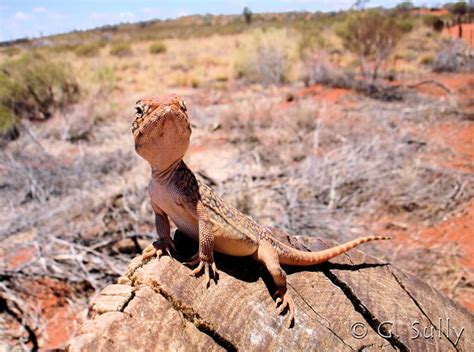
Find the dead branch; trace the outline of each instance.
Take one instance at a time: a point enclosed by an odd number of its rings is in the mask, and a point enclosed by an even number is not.
[[[425,80],[414,84],[408,85],[405,87],[412,89],[414,89],[422,85],[430,84],[435,85],[440,88],[444,90],[446,92],[451,95],[452,93],[451,89],[450,89],[445,85],[438,81],[434,80]]]

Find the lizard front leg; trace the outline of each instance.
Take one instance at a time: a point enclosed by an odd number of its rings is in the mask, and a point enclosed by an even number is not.
[[[210,273],[216,280],[218,276],[218,272],[215,264],[213,255],[214,249],[214,235],[212,231],[213,226],[208,216],[202,203],[200,201],[197,203],[196,210],[198,219],[199,231],[199,249],[198,254],[185,264],[194,265],[199,264],[191,273],[192,276],[197,276],[204,268],[206,286],[208,287],[210,283]]]
[[[155,241],[149,245],[143,250],[142,255],[142,260],[145,260],[156,255],[158,258],[165,252],[171,256],[170,249],[175,250],[175,247],[170,236],[170,226],[168,217],[166,213],[160,208],[152,202],[152,206],[155,214],[155,225],[159,240]]]

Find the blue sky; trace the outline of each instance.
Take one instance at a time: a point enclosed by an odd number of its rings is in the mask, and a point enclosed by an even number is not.
[[[175,1],[149,0],[85,0],[81,1],[69,0],[0,0],[0,41],[9,40],[22,37],[34,37],[70,31],[76,29],[85,29],[108,24],[114,24],[124,22],[133,22],[158,18],[162,19],[173,18],[185,15],[210,13],[215,14],[231,14],[240,13],[245,5],[255,12],[275,12],[304,10],[311,11],[331,11],[349,8],[356,0],[321,0],[317,1],[305,0],[264,0],[244,1],[236,0],[220,1],[216,0],[206,1],[179,0]],[[392,7],[402,0],[372,0],[368,2],[368,6],[379,6]],[[417,5],[424,5],[433,6],[441,1],[426,0],[413,2]]]

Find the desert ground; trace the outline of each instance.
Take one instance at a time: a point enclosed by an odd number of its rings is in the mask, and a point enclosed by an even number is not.
[[[63,348],[87,315],[88,301],[107,284],[115,281],[125,270],[130,260],[155,238],[154,219],[146,190],[150,172],[148,165],[135,154],[130,128],[136,101],[143,96],[177,93],[185,99],[193,127],[191,147],[184,161],[230,203],[263,224],[275,226],[295,235],[317,236],[341,242],[368,234],[391,235],[393,241],[366,245],[361,249],[419,276],[474,313],[474,188],[474,77],[473,52],[467,39],[458,39],[454,30],[435,31],[426,13],[399,13],[397,18],[410,24],[401,34],[396,46],[381,62],[376,80],[361,75],[361,58],[351,50],[340,33],[349,14],[323,15],[299,13],[255,15],[250,24],[239,16],[190,16],[176,20],[127,25],[61,35],[10,44],[0,48],[1,82],[0,94],[13,110],[2,110],[2,141],[0,153],[0,300],[0,342],[3,348]],[[19,78],[42,70],[56,72],[57,67],[64,69],[61,84],[52,87],[51,108],[31,112],[36,100],[7,85],[21,81],[34,92],[39,80]],[[373,58],[366,58],[366,68],[375,65]],[[12,105],[9,94],[15,94],[16,105]],[[472,30],[472,24],[466,24],[464,34]]]

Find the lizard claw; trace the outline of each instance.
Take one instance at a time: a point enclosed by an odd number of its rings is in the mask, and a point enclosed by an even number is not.
[[[196,277],[204,268],[204,272],[206,287],[210,287],[210,279],[211,273],[214,280],[218,280],[218,271],[215,263],[214,262],[210,263],[200,260],[199,259],[199,264],[190,274],[191,276],[195,276]]]
[[[277,315],[281,315],[287,308],[289,313],[288,323],[288,327],[290,327],[295,324],[294,323],[294,302],[292,298],[289,293],[285,290],[284,292],[282,289],[278,289],[275,295],[276,296],[278,296],[276,300]]]
[[[153,242],[145,248],[142,252],[142,260],[145,260],[152,257],[156,255],[159,259],[163,254],[165,252],[171,257],[172,257],[170,249],[176,250],[173,242],[171,242],[158,240]]]

